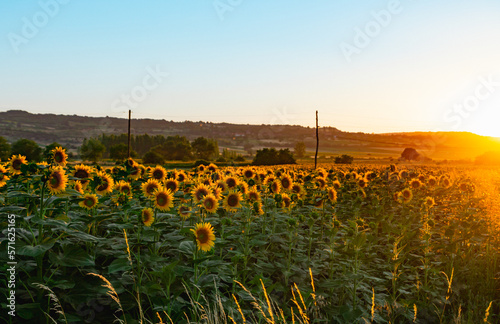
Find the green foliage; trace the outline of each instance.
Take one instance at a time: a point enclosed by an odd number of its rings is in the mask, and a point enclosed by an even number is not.
[[[193,158],[191,145],[187,138],[183,136],[168,136],[165,142],[152,148],[151,150],[158,153],[160,155],[166,160],[178,160],[185,161],[189,160]]]
[[[294,158],[292,153],[287,149],[280,149],[278,152],[275,148],[268,149],[270,148],[265,148],[261,150],[257,150],[256,154],[252,163],[255,165],[267,165],[290,164],[295,164],[296,162]]]
[[[122,161],[128,158],[128,145],[123,143],[119,143],[114,145],[109,148],[109,155],[111,159],[118,161]],[[131,150],[130,155],[133,158],[137,156],[137,153],[133,150]]]
[[[13,143],[11,149],[11,154],[20,154],[26,156],[27,159],[33,161],[40,161],[42,156],[42,150],[39,145],[35,142],[31,140],[27,139],[20,139]]]
[[[212,139],[207,139],[203,137],[197,137],[191,144],[193,151],[195,157],[201,159],[208,160],[212,160],[217,158],[219,154],[218,146],[216,141]]]
[[[83,159],[95,162],[99,161],[102,157],[102,156],[106,149],[105,146],[97,139],[92,138],[88,139],[84,139],[84,141],[81,147],[80,148],[80,155]]]
[[[4,161],[8,160],[11,156],[11,147],[10,145],[4,137],[0,136],[0,161]]]
[[[162,164],[165,162],[164,158],[160,154],[155,151],[148,151],[143,157],[143,163],[146,164]]]
[[[335,157],[334,162],[337,164],[352,164],[354,157],[345,154],[337,157]]]
[[[294,155],[298,158],[303,158],[305,155],[306,151],[306,147],[305,143],[301,141],[296,143],[294,149]]]

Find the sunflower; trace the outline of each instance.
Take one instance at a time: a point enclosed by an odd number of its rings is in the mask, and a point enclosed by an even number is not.
[[[84,165],[85,164],[81,164],[75,166],[72,176],[78,179],[81,183],[83,187],[86,187],[89,182],[89,180],[90,176],[93,171],[92,167]]]
[[[207,195],[211,193],[211,191],[208,186],[207,186],[203,184],[200,184],[194,188],[191,192],[195,202],[198,203]]]
[[[254,178],[255,174],[254,170],[250,168],[248,168],[243,170],[243,175],[246,179],[250,179]]]
[[[302,196],[306,193],[304,188],[301,184],[297,183],[294,183],[292,186],[291,191],[292,193],[297,194],[297,196],[301,197]]]
[[[210,223],[202,223],[204,222],[195,224],[195,229],[191,229],[196,238],[198,249],[206,252],[210,251],[214,245],[215,237],[213,228]]]
[[[401,192],[404,202],[409,202],[413,198],[413,194],[411,190],[412,189],[406,188]]]
[[[429,209],[433,207],[435,204],[435,202],[433,198],[431,197],[426,197],[424,201],[424,203],[425,207],[429,208]]]
[[[269,187],[272,193],[276,194],[280,193],[281,189],[281,185],[279,184],[282,182],[277,179],[275,179],[270,185]]]
[[[280,179],[281,183],[281,187],[285,190],[290,190],[292,186],[293,182],[291,178],[288,174],[284,174]]]
[[[337,201],[337,190],[336,192],[335,188],[331,187],[332,188],[328,188],[327,192],[328,198],[329,199],[331,203],[333,203]]]
[[[226,183],[228,189],[232,189],[236,187],[239,183],[239,182],[236,177],[230,176],[229,176],[224,179],[224,180]]]
[[[179,171],[176,176],[176,179],[178,182],[182,182],[186,181],[187,177],[186,173],[183,171]]]
[[[74,186],[74,190],[80,193],[81,194],[85,193],[84,192],[83,187],[80,181],[78,179],[76,182],[75,180]]]
[[[401,170],[399,173],[399,177],[403,179],[407,178],[409,176],[408,171],[405,170]]]
[[[108,193],[112,192],[114,186],[114,182],[110,175],[104,172],[98,170],[97,174],[97,178],[100,182],[96,188],[96,192],[101,195],[105,195]]]
[[[179,214],[182,219],[182,220],[186,220],[190,218],[191,215],[190,210],[191,212],[191,208],[187,206],[183,205],[181,205],[180,207],[179,205],[178,212]]]
[[[157,166],[150,170],[150,177],[155,179],[159,181],[163,181],[166,177],[167,172],[166,171],[162,166],[158,165]]]
[[[210,163],[207,168],[207,170],[211,172],[215,172],[217,171],[217,167],[214,163]]]
[[[289,209],[291,208],[293,203],[289,195],[285,193],[284,192],[281,196],[282,202],[282,207],[285,208]]]
[[[367,186],[367,182],[365,178],[361,178],[357,180],[357,183],[358,187],[363,188],[365,188]]]
[[[65,191],[68,179],[63,168],[61,167],[55,167],[53,168],[52,168],[48,177],[47,185],[49,189],[52,194],[56,194]]]
[[[143,174],[143,170],[145,170],[146,169],[142,169],[139,165],[136,164],[131,167],[131,168],[129,176],[131,179],[136,180],[140,178]]]
[[[79,202],[79,206],[86,209],[90,210],[96,207],[98,203],[98,197],[94,194],[86,194],[83,196],[83,200]]]
[[[205,170],[206,169],[205,165],[201,164],[197,167],[198,172],[203,173]]]
[[[440,180],[440,182],[441,186],[445,188],[449,188],[451,186],[451,182],[449,178],[445,176],[442,176]]]
[[[215,213],[219,206],[219,203],[216,197],[212,194],[205,195],[201,203],[202,203],[203,208],[208,212],[211,213]]]
[[[158,189],[154,194],[154,201],[155,207],[161,211],[166,211],[171,210],[169,209],[173,207],[173,195],[170,190],[162,189]]]
[[[246,194],[247,193],[249,189],[248,188],[248,184],[246,182],[242,181],[242,183],[241,181],[237,188],[242,194]]]
[[[411,188],[416,190],[417,189],[418,189],[423,186],[422,182],[418,179],[412,179],[410,182],[410,184]]]
[[[264,211],[262,209],[262,205],[261,201],[255,201],[252,206],[252,209],[255,214],[259,215],[263,215],[264,213]]]
[[[254,187],[253,187],[248,191],[247,196],[248,200],[251,202],[260,201],[260,194],[258,190]]]
[[[169,179],[167,179],[164,184],[165,184],[165,188],[169,190],[174,193],[176,193],[179,189],[179,184],[176,179],[171,178]]]
[[[469,185],[467,183],[463,182],[461,184],[460,182],[459,189],[460,191],[464,192],[468,191],[469,187]]]
[[[7,170],[4,166],[0,165],[0,188],[6,185],[6,182],[10,179],[7,175]]]
[[[150,208],[143,208],[141,212],[141,218],[144,225],[144,226],[149,227],[151,226],[155,219],[153,210]]]
[[[241,193],[233,191],[232,191],[225,197],[224,202],[224,208],[228,211],[235,211],[239,208],[241,207],[241,203],[240,203],[242,199]]]
[[[143,191],[144,196],[149,197],[153,197],[156,190],[160,189],[161,187],[160,183],[155,179],[148,179],[146,182],[141,185],[142,193]]]
[[[341,188],[341,184],[339,180],[334,180],[332,183],[332,185],[335,190],[339,190]]]
[[[129,157],[126,161],[125,163],[127,166],[132,168],[133,167],[138,165],[138,163],[131,158]]]
[[[57,147],[52,150],[51,149],[52,157],[52,158],[55,164],[64,166],[66,165],[68,156],[65,151],[66,150],[61,147]]]
[[[125,180],[120,180],[116,185],[116,189],[122,194],[124,194],[130,196],[132,195],[132,189],[130,183],[123,181]]]
[[[220,188],[222,192],[226,191],[227,189],[227,185],[225,181],[224,180],[220,180],[216,182],[215,186],[216,188]]]
[[[316,186],[317,184],[318,188],[323,189],[326,187],[326,182],[325,178],[321,177],[317,177],[316,180]]]
[[[428,186],[432,187],[436,185],[437,184],[437,180],[434,176],[430,176],[428,180],[427,181]]]
[[[13,175],[20,174],[21,172],[21,165],[23,164],[27,164],[26,157],[20,154],[18,156],[14,155],[10,158],[9,163],[10,161],[10,168],[11,172]]]
[[[395,192],[393,195],[394,202],[395,201],[401,203],[403,202],[403,194],[400,192]]]
[[[215,187],[212,191],[213,191],[213,194],[219,201],[222,197],[222,191],[219,187]]]

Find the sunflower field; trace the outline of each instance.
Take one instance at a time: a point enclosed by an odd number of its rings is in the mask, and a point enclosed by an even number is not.
[[[161,166],[144,166],[131,159],[115,167],[69,163],[64,149],[56,148],[47,162],[33,163],[19,155],[0,163],[0,218],[2,233],[0,238],[2,309],[6,311],[10,292],[9,262],[15,262],[15,318],[2,311],[1,320],[8,323],[389,323],[500,323],[499,248],[500,175],[499,171],[470,167],[371,165],[321,165],[317,170],[308,165],[219,168],[212,163],[188,170],[168,170]]]

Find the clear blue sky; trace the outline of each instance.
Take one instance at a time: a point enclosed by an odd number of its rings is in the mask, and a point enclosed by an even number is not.
[[[333,126],[345,131],[383,132],[449,130],[464,130],[486,135],[500,136],[498,122],[500,115],[500,1],[420,0],[383,1],[321,0],[307,1],[285,0],[200,0],[196,1],[64,0],[5,0],[0,3],[0,110],[21,109],[33,112],[125,117],[129,106],[136,118],[154,118],[181,121],[185,120],[261,124],[289,123],[314,126],[314,110],[319,110],[321,126]]]

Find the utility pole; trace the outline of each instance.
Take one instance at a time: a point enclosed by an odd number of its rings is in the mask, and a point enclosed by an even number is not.
[[[131,110],[129,110],[128,125],[128,145],[127,154],[128,158],[130,158],[130,154],[131,138]]]
[[[319,140],[318,123],[318,111],[316,111],[316,144],[315,161],[315,170],[317,166],[317,160],[319,144]]]

